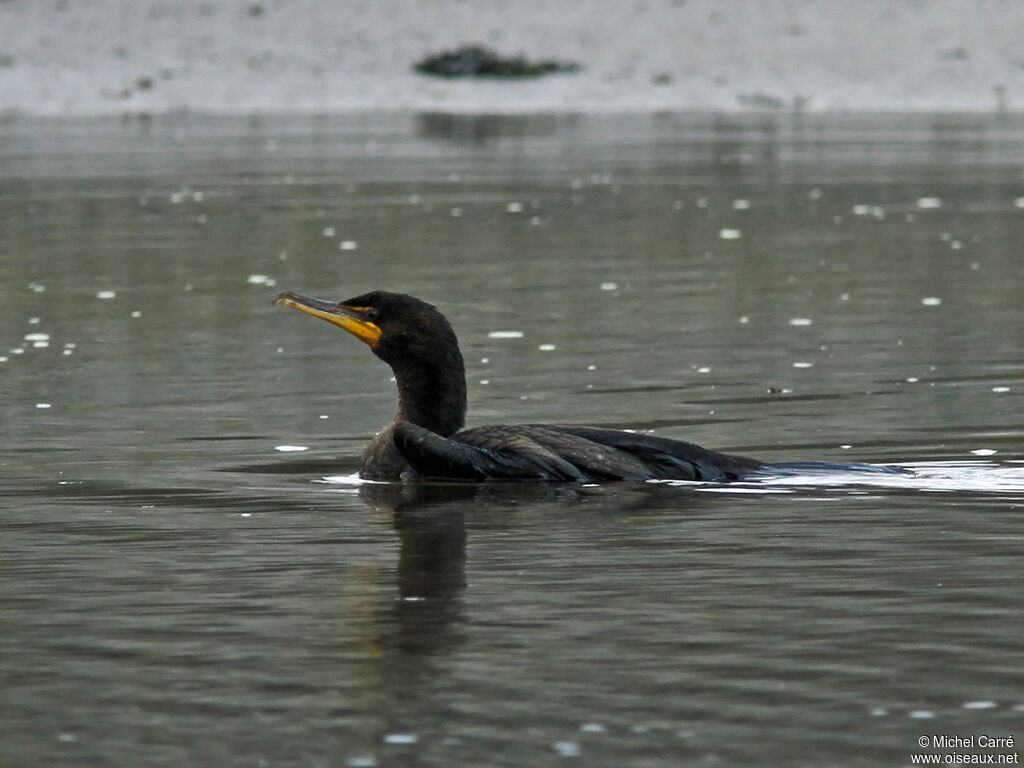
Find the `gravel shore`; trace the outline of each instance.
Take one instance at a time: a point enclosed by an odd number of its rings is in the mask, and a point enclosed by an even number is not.
[[[0,112],[59,115],[186,110],[217,113],[338,112],[369,110],[420,110],[486,112],[717,110],[896,111],[1018,111],[1024,108],[1024,3],[1014,0],[920,0],[916,2],[801,0],[413,0],[0,0]],[[577,62],[581,71],[519,81],[445,80],[414,73],[413,64],[427,54],[476,42],[508,55]]]

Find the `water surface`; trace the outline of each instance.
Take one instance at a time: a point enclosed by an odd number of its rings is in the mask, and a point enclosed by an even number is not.
[[[6,121],[0,127],[0,371],[2,576],[0,754],[4,765],[905,765],[923,733],[1014,735],[1024,710],[1021,624],[1024,530],[1020,244],[1024,239],[1024,148],[1020,120],[976,117],[455,117],[425,114],[337,118]],[[908,466],[914,478],[800,477],[728,487],[669,484],[579,486],[371,486],[352,481],[363,445],[393,414],[391,373],[358,342],[325,323],[270,305],[281,288],[342,299],[372,288],[409,291],[435,303],[452,319],[468,360],[471,423],[545,421],[633,428],[773,460],[864,461]]]

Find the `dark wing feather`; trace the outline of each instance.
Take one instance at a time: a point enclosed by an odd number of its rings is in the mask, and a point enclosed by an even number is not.
[[[417,476],[428,478],[468,480],[541,480],[584,481],[588,479],[574,465],[526,437],[507,431],[502,428],[467,430],[448,439],[411,423],[404,422],[395,425],[394,442]]]
[[[516,425],[512,426],[485,426],[462,431],[454,435],[452,439],[465,444],[490,449],[504,456],[514,453],[519,457],[536,455],[547,456],[553,455],[573,466],[580,480],[598,480],[650,479],[652,475],[642,461],[626,452],[547,425]]]
[[[584,427],[559,426],[546,428],[579,437],[632,455],[646,467],[652,478],[698,481],[715,481],[734,480],[760,469],[764,466],[762,462],[752,458],[721,453],[709,450],[693,443],[629,431]]]
[[[719,481],[735,479],[762,467],[761,461],[714,452],[686,442],[616,430],[542,425],[487,426],[464,430],[446,438],[410,423],[398,423],[394,430],[394,442],[416,476],[422,477],[469,480],[569,480],[573,481],[665,479]]]

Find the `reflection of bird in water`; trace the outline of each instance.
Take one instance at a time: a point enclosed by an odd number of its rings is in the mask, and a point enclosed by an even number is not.
[[[396,378],[400,405],[393,423],[375,437],[364,452],[360,474],[363,478],[388,480],[426,478],[461,480],[531,480],[584,481],[668,479],[696,481],[731,481],[769,468],[757,459],[714,452],[691,443],[619,430],[542,424],[485,426],[462,430],[467,406],[464,362],[455,335],[446,318],[434,306],[409,295],[375,291],[340,302],[325,301],[290,292],[279,293],[275,302],[334,323],[370,346],[371,351],[391,367]],[[852,465],[834,465],[837,470]]]

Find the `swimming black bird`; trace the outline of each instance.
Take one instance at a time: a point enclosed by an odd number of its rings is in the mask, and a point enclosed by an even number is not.
[[[738,479],[765,468],[757,459],[714,452],[691,443],[620,430],[543,424],[484,426],[462,430],[467,407],[464,361],[454,332],[446,318],[432,305],[409,295],[375,291],[340,302],[330,302],[291,292],[281,292],[273,303],[288,306],[335,324],[369,345],[372,352],[392,368],[397,382],[399,405],[394,421],[373,439],[364,453],[360,473],[362,478],[385,480],[425,478],[461,480],[530,480],[583,481],[668,479],[699,481],[725,481]]]
[[[274,302],[332,322],[369,345],[373,353],[390,365],[398,385],[399,407],[393,423],[376,435],[363,454],[360,477],[385,481],[403,479],[596,481],[653,479],[720,482],[773,475],[856,473],[914,475],[904,468],[856,463],[804,462],[765,463],[753,458],[716,452],[692,443],[622,430],[538,424],[494,425],[463,429],[467,405],[464,361],[453,329],[435,306],[409,295],[375,291],[340,302],[326,301],[291,292],[280,292]]]

